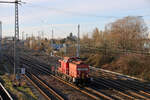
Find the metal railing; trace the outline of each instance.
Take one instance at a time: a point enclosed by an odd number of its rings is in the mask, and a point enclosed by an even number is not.
[[[13,100],[13,98],[11,96],[1,83],[0,84],[0,99],[5,100]]]

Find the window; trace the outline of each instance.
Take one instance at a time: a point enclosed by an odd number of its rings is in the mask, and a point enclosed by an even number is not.
[[[77,68],[78,71],[88,71],[88,68]]]

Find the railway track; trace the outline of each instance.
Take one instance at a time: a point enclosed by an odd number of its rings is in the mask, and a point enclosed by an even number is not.
[[[102,89],[100,88],[105,88],[107,90],[111,90],[112,91],[111,94],[113,96],[117,98],[117,99],[121,99],[122,100],[123,99],[128,100],[126,99],[134,100],[136,99],[132,96],[131,96],[121,88],[116,87],[114,86],[110,86],[110,84],[103,81],[102,80],[98,82],[99,81],[93,80],[94,88],[100,89],[98,88]],[[107,92],[107,91],[106,90],[106,92]],[[112,94],[112,92],[113,92],[113,93]]]
[[[105,74],[100,75],[102,76],[97,76],[101,78],[94,78],[94,86],[89,88],[90,87],[85,87],[85,90],[83,90],[87,92],[94,91],[94,93],[88,93],[93,95],[95,95],[93,96],[97,95],[97,97],[92,99],[102,98],[102,99],[104,98],[108,100],[113,100],[111,99],[119,100],[117,99],[123,100],[121,99],[128,100],[137,100],[141,99],[139,100],[149,100],[150,98],[150,93],[149,95],[150,88],[146,85],[143,86],[143,85],[135,81],[131,80],[124,81],[120,80],[117,79],[119,78],[114,76],[117,76],[109,73]],[[47,72],[48,74],[50,69],[46,64],[45,64],[38,62],[37,63],[32,60],[32,58],[27,59],[27,56],[23,61],[30,63],[29,66],[30,64],[36,66],[37,69],[38,67],[38,70]],[[104,87],[108,90],[113,91],[110,94],[106,91],[105,90],[106,94],[100,90],[102,90],[103,89],[101,87]],[[98,94],[98,95],[96,94],[97,92]],[[79,89],[82,90],[84,89]],[[115,96],[113,95],[116,94]],[[101,86],[100,88],[99,86],[100,86]],[[32,63],[33,62],[35,63]],[[51,74],[50,75],[51,77]],[[110,77],[107,77],[108,76]]]
[[[108,97],[112,99],[117,99],[115,100],[120,99],[128,99],[126,98],[131,99],[143,99],[148,100],[149,98],[149,97],[148,93],[146,93],[142,91],[141,92],[141,93],[138,92],[126,86],[120,86],[120,83],[119,85],[116,83],[104,80],[103,79],[104,83],[103,81],[103,86],[105,86],[111,90],[112,90],[114,91],[110,93],[113,95],[113,96],[108,95]],[[101,81],[98,81],[96,82],[100,84],[98,85],[102,85],[102,79]],[[100,91],[99,93],[102,93],[105,97],[105,93],[104,93]],[[115,95],[115,98],[113,94],[115,94],[115,93],[119,95]],[[98,88],[98,87],[99,86],[95,87]],[[108,93],[108,91],[105,92]],[[95,90],[97,89],[92,89]],[[97,90],[96,92],[98,92]]]
[[[117,97],[121,94],[123,95],[121,96],[126,96],[126,99],[128,97],[132,98],[129,96],[127,96],[127,95],[120,92],[117,92],[118,93],[120,94],[117,96],[111,96],[106,94],[108,93],[105,93],[100,90],[96,89],[97,88],[100,86],[96,85],[98,86],[94,89],[88,87],[84,87],[84,88],[86,91],[90,91],[95,92],[92,94],[94,94],[107,99],[109,100],[116,99],[114,100],[119,100],[123,98],[121,97]],[[110,92],[115,95],[114,92],[117,93],[115,92],[117,91],[114,91]],[[44,63],[40,64],[39,65],[43,66],[43,64]],[[111,91],[112,90],[109,90],[107,91]],[[46,67],[46,65],[44,66],[45,67]],[[56,76],[55,78],[57,78]],[[82,89],[78,89],[80,90]],[[62,79],[62,81],[63,81],[63,80]],[[95,84],[94,83],[94,85],[95,85]],[[82,92],[83,91],[81,91],[81,92]],[[113,92],[114,93],[112,93],[112,92]],[[88,93],[88,95],[89,95],[89,94]]]
[[[113,100],[113,98],[112,97],[105,94],[101,92],[99,92],[93,89],[88,87],[84,88],[80,88],[67,82],[63,80],[58,77],[54,76],[51,74],[50,73],[49,69],[47,69],[43,67],[40,65],[38,65],[34,63],[35,64],[32,63],[36,69],[37,68],[39,69],[37,70],[43,71],[43,72],[48,74],[52,77],[64,83],[65,84],[66,84],[71,87],[81,92],[86,95],[87,95],[92,98],[96,100],[97,100],[101,99],[99,98],[109,100]],[[25,62],[28,62],[28,67],[29,65],[29,63],[26,59]],[[29,62],[31,63],[31,61]]]
[[[27,74],[23,76],[38,90],[38,91],[43,95],[46,100],[63,100],[65,99],[56,92],[48,86],[43,82],[36,77],[35,75],[31,74],[28,72],[25,73]],[[11,63],[13,64],[13,63],[12,59],[7,56],[6,56]],[[3,99],[6,100],[10,100],[8,99]]]
[[[43,95],[45,99],[50,100],[51,100],[51,96],[50,98],[44,91],[41,86],[37,85],[38,84],[33,81],[32,80],[29,76],[25,75],[25,77],[37,90]]]
[[[120,82],[117,84],[117,87],[115,84],[113,87],[112,82],[108,82],[108,85],[107,82],[104,81],[103,84],[103,86],[105,86],[110,89],[113,90],[112,96],[114,93],[119,94],[116,96],[115,97],[119,96],[118,97],[120,98],[117,99],[149,99],[150,97],[149,98],[150,95],[148,91],[147,89],[147,91],[143,90],[140,88],[139,89],[137,84],[136,87],[132,86],[128,83],[128,86],[126,83],[124,87],[124,85],[120,87],[118,87],[118,84],[121,85],[119,83],[122,83]],[[100,84],[98,85],[102,85],[102,80],[96,83]],[[138,91],[140,89],[143,91]],[[98,88],[98,87],[99,86],[95,87]],[[121,95],[123,97],[120,97]],[[112,76],[114,76],[113,74]],[[144,88],[146,88],[145,86]],[[126,91],[127,90],[129,91]]]
[[[94,99],[99,100],[100,98],[109,100],[113,100],[111,97],[107,96],[104,94],[100,92],[98,92],[95,90],[87,87],[81,88],[71,84],[72,83],[69,83],[63,80],[58,77],[50,75],[53,77],[66,84],[77,90],[78,90],[83,93],[93,98]],[[88,92],[87,93],[87,91],[88,91]],[[93,96],[93,94],[94,94],[94,95]],[[96,95],[98,96],[95,96]],[[99,97],[99,98],[98,99],[98,97]]]
[[[104,73],[99,76],[95,77],[95,80],[100,83],[101,82],[103,82],[111,87],[115,89],[118,89],[118,87],[120,91],[120,88],[123,92],[124,91],[129,95],[135,98],[136,99],[142,99],[146,100],[150,99],[150,94],[148,88],[146,91],[145,87],[141,87],[138,85],[133,84],[136,82],[129,83],[131,82],[127,82],[125,79],[124,81],[120,79],[116,79],[118,78],[114,76],[116,75],[111,75],[110,73],[106,73],[105,75]],[[97,78],[98,77],[100,78]]]
[[[27,73],[27,75],[25,75],[26,79],[30,81],[39,91],[47,100],[64,100],[64,98],[58,94],[58,93],[48,86],[41,80],[36,76],[32,74]]]
[[[0,100],[13,100],[13,98],[11,96],[1,83],[0,84]]]
[[[102,78],[98,80],[97,81],[97,82],[101,82],[102,81],[106,83],[104,84],[106,84],[112,88],[117,90],[122,91],[128,95],[129,96],[135,99],[148,99],[142,96],[137,93],[135,92],[137,91],[132,91],[126,87],[121,86],[118,84],[116,84],[116,83],[109,80],[106,80]]]

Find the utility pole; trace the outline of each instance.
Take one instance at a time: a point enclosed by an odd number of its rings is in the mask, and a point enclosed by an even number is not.
[[[16,76],[16,68],[18,67],[19,63],[19,59],[17,49],[17,43],[19,40],[19,19],[18,14],[19,16],[18,7],[18,0],[16,0],[15,7],[15,30],[14,43],[14,76]]]
[[[52,52],[51,53],[51,57],[53,54],[53,36],[54,32],[52,28],[52,33],[51,44]]]
[[[77,57],[81,56],[80,55],[80,25],[78,25],[78,30],[77,43]]]
[[[24,40],[24,30],[22,33],[22,40]]]
[[[12,2],[8,1],[0,1],[0,3],[8,3],[6,4],[10,3],[15,4],[15,29],[14,42],[14,76],[16,76],[16,67],[18,67],[19,63],[19,59],[17,49],[17,44],[19,40],[19,17],[18,4],[21,4],[23,2],[16,0]]]
[[[54,32],[52,28],[52,36],[51,43],[51,47],[53,47],[53,36]]]
[[[28,38],[28,34],[26,34],[26,41]]]
[[[44,31],[41,31],[42,39],[43,41],[44,39]]]

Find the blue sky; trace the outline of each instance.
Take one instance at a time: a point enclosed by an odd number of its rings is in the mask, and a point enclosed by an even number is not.
[[[19,7],[20,23],[20,34],[24,31],[28,36],[33,34],[37,36],[39,33],[40,35],[43,30],[45,37],[51,38],[51,31],[53,27],[55,34],[55,38],[60,37],[64,37],[70,33],[72,31],[75,35],[77,32],[77,25],[80,24],[81,26],[81,35],[88,33],[90,35],[94,28],[97,27],[102,30],[102,28],[103,30],[105,25],[118,19],[127,16],[145,16],[143,17],[147,25],[150,27],[150,0],[22,0],[22,1],[27,3]],[[12,4],[0,4],[0,19],[3,23],[3,36],[13,36],[14,34],[14,5]],[[13,0],[0,0],[3,1],[15,1]]]

